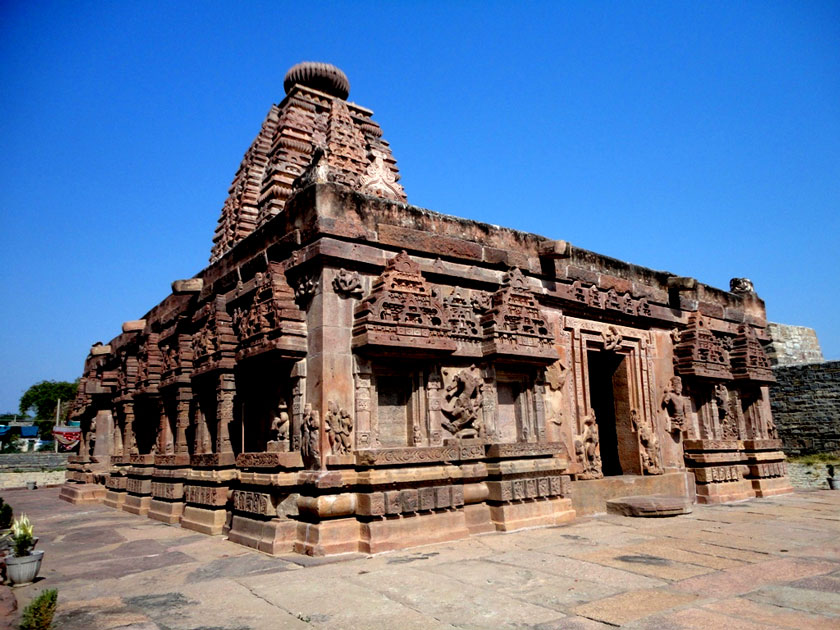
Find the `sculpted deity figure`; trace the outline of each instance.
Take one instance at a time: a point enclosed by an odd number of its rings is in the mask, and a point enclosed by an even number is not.
[[[607,351],[612,351],[617,349],[621,344],[623,340],[623,336],[614,325],[610,325],[607,330],[602,333],[602,337],[604,342],[604,349]]]
[[[328,406],[328,412],[325,418],[326,423],[325,427],[329,441],[332,454],[337,455],[349,454],[351,447],[352,419],[349,413],[339,407],[335,401],[331,401]]]
[[[670,431],[674,432],[679,431],[685,431],[686,427],[686,423],[690,413],[690,402],[682,393],[682,382],[680,376],[674,376],[664,390],[661,402],[661,406],[666,412],[670,420]]]
[[[717,408],[721,435],[721,439],[737,439],[738,435],[736,424],[731,411],[730,402],[730,395],[726,386],[722,384],[716,384],[714,391],[714,397]]]
[[[479,369],[474,365],[469,368],[462,370],[456,374],[452,382],[445,390],[445,402],[440,409],[451,420],[443,423],[443,427],[453,435],[459,437],[474,437],[482,434],[482,425],[480,419],[480,412],[483,401],[483,396],[482,392],[483,384]]]
[[[662,470],[660,460],[658,440],[656,433],[650,421],[640,418],[639,410],[633,409],[630,411],[632,427],[638,434],[641,447],[641,453],[642,461],[645,472],[652,474],[661,474]]]
[[[592,411],[584,419],[583,432],[575,438],[575,452],[578,459],[583,465],[584,473],[580,478],[589,479],[597,479],[603,476],[602,469],[602,465],[599,448],[599,432],[594,411]]]
[[[307,404],[304,409],[303,421],[301,429],[301,454],[304,460],[310,467],[319,468],[321,463],[319,437],[320,439],[320,418],[317,410],[313,411],[311,404]]]
[[[267,450],[271,452],[284,451],[288,449],[289,421],[288,407],[285,401],[281,399],[278,404],[274,413],[270,429],[271,433],[271,439],[267,444]]]

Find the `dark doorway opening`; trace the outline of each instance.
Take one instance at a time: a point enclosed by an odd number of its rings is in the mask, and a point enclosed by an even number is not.
[[[588,366],[590,403],[596,417],[599,435],[602,469],[604,476],[641,473],[638,463],[638,445],[634,435],[630,431],[630,422],[629,395],[626,370],[623,364],[625,356],[611,352],[591,351],[587,353]]]

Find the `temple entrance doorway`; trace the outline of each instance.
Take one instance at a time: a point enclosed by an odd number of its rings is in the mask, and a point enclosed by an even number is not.
[[[595,350],[587,353],[590,405],[595,414],[599,433],[600,447],[603,475],[608,476],[627,474],[642,474],[638,437],[634,430],[631,415],[631,401],[629,363],[627,356],[613,352]]]

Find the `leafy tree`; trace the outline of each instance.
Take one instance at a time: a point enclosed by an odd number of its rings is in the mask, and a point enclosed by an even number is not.
[[[78,380],[72,383],[63,381],[42,381],[31,386],[23,395],[20,400],[20,412],[25,415],[34,409],[37,418],[43,420],[54,420],[56,407],[58,400],[67,401],[75,397],[78,384]]]

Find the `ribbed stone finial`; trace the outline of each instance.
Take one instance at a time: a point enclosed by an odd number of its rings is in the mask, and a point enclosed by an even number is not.
[[[292,87],[297,84],[309,87],[346,100],[349,94],[350,86],[347,76],[337,67],[326,63],[305,61],[295,65],[288,71],[284,79],[284,89],[287,94],[291,91]]]

